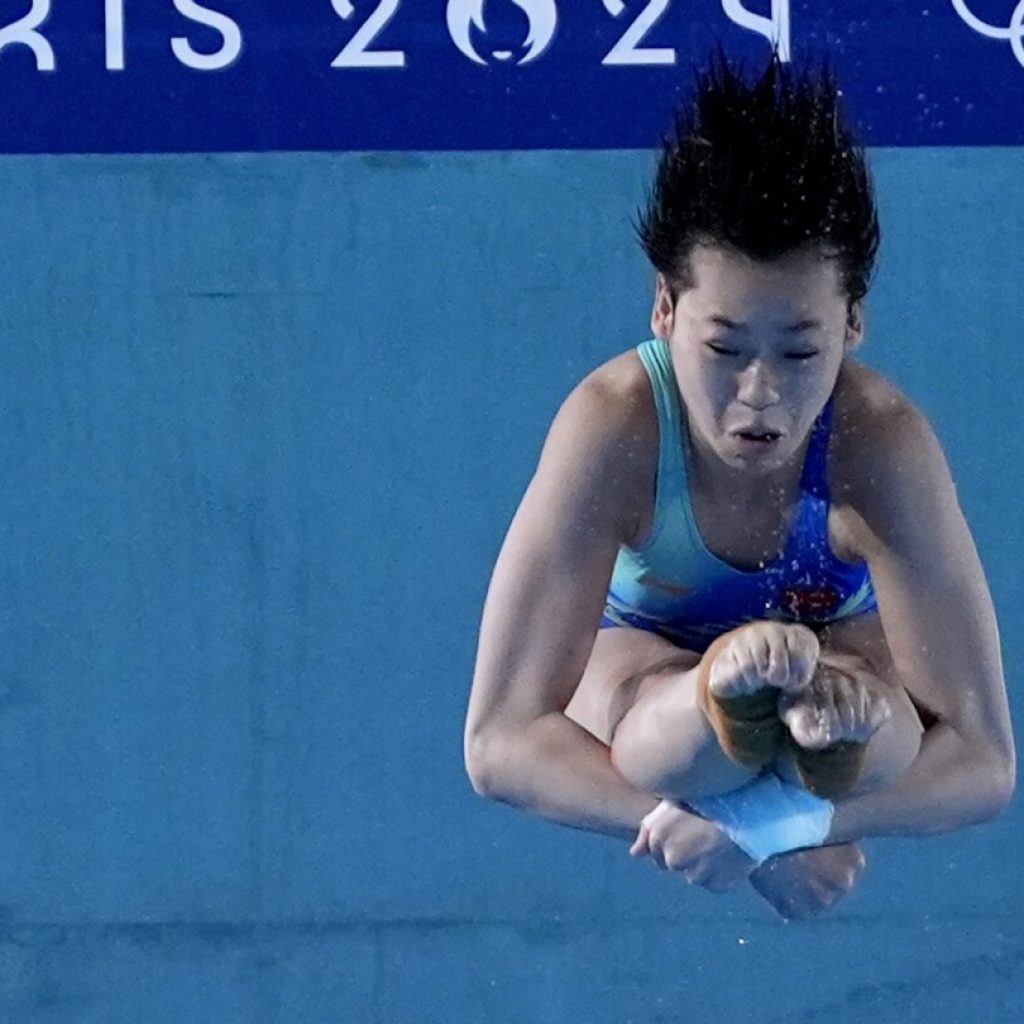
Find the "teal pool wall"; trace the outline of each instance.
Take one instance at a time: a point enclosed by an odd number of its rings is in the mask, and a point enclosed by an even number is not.
[[[0,157],[0,531],[0,1018],[21,1024],[261,1024],[288,1022],[809,1022],[1011,1020],[1024,1004],[1021,819],[1017,804],[998,822],[947,837],[868,841],[869,867],[857,891],[824,920],[785,926],[749,893],[713,896],[629,858],[624,844],[550,825],[475,797],[462,769],[461,734],[482,600],[497,551],[560,400],[591,367],[646,338],[651,279],[630,227],[653,164],[648,152]],[[876,150],[873,155],[885,235],[862,358],[891,375],[928,414],[945,446],[997,602],[1011,702],[1018,713],[1024,627],[1024,456],[1024,149]]]

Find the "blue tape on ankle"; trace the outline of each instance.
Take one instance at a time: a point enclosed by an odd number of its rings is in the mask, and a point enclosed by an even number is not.
[[[740,848],[759,864],[774,855],[802,848],[821,845],[828,835],[834,811],[833,802],[818,797],[801,787],[790,785],[771,772],[759,776],[742,787],[722,795],[687,801],[688,805],[705,817],[717,823]]]

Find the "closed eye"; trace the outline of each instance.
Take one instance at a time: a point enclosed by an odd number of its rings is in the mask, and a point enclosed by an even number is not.
[[[820,353],[816,350],[810,350],[806,351],[790,352],[785,353],[785,358],[789,360],[798,361],[805,361],[813,358]]]
[[[738,350],[730,348],[717,342],[708,342],[707,346],[714,354],[722,356],[733,356],[739,354]]]

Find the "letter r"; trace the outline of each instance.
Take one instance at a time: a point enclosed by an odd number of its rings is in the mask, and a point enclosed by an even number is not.
[[[0,51],[9,46],[18,44],[28,46],[35,55],[37,70],[48,71],[55,71],[55,54],[50,44],[37,30],[50,15],[50,0],[32,0],[31,10],[18,20],[0,30]]]

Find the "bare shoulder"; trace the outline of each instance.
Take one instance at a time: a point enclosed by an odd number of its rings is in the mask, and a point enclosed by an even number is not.
[[[836,390],[835,414],[830,442],[829,471],[833,501],[858,516],[871,529],[914,517],[914,509],[936,508],[936,502],[955,509],[956,498],[946,459],[932,426],[914,403],[883,375],[849,358],[843,368]]]
[[[590,372],[577,386],[570,397],[583,407],[601,414],[609,429],[624,434],[657,435],[657,421],[649,379],[635,350],[629,350],[613,358]]]
[[[549,434],[546,447],[554,446],[578,452],[585,448],[602,463],[604,484],[621,496],[626,538],[636,537],[650,513],[649,498],[653,491],[658,455],[658,423],[650,381],[635,349],[617,356],[593,370],[574,388],[561,407]]]

